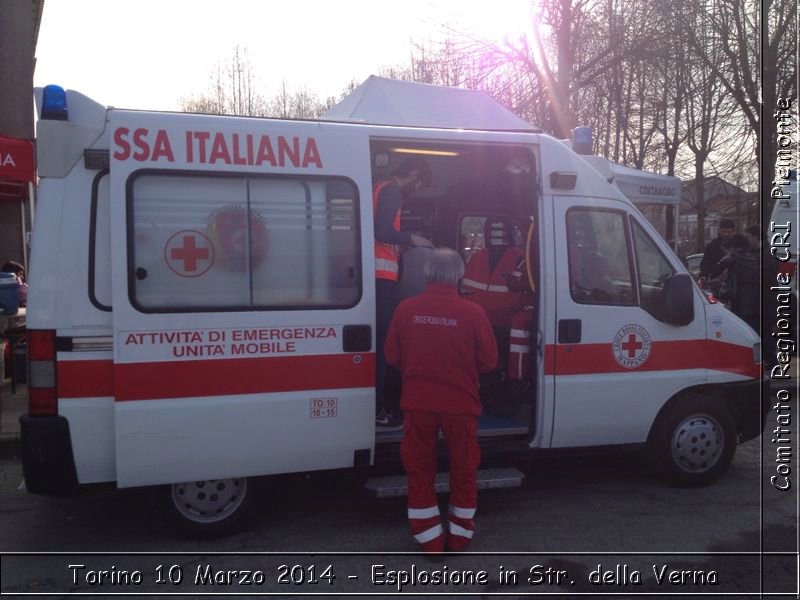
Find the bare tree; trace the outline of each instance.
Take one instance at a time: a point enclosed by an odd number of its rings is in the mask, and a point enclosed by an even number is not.
[[[715,17],[715,0],[701,0],[689,8],[687,22],[693,42],[693,50],[686,61],[687,121],[687,146],[694,156],[695,175],[694,184],[694,201],[697,214],[697,233],[695,243],[697,251],[702,251],[705,244],[705,171],[706,163],[719,144],[721,131],[728,125],[735,108],[719,75],[724,58],[717,34],[710,25]]]
[[[665,35],[672,43],[662,44],[660,49],[662,60],[655,61],[656,78],[655,87],[659,96],[655,107],[656,130],[660,136],[666,160],[666,170],[668,175],[675,175],[678,152],[686,137],[686,128],[684,120],[688,92],[687,87],[687,66],[689,59],[687,23],[683,0],[662,4],[659,21]]]
[[[275,94],[269,103],[269,107],[268,112],[269,116],[280,118],[292,118],[292,95],[285,80],[280,82],[279,91]]]
[[[323,112],[321,103],[316,95],[306,88],[300,88],[293,93],[292,102],[292,106],[293,118],[308,119],[317,118]]]
[[[229,60],[224,66],[218,65],[212,75],[208,91],[197,96],[181,99],[181,109],[187,112],[200,112],[212,114],[224,114],[248,116],[264,116],[267,112],[267,104],[263,96],[257,91],[258,83],[246,49],[236,45]]]
[[[775,173],[776,158],[778,153],[777,138],[778,128],[773,113],[778,107],[778,99],[797,99],[797,56],[796,35],[798,27],[798,16],[796,2],[792,0],[717,0],[717,8],[712,25],[719,36],[719,47],[727,59],[724,64],[715,64],[706,57],[706,63],[716,74],[738,106],[757,141],[755,148],[760,159],[759,182],[765,211],[771,211],[772,204],[769,192]],[[701,49],[698,39],[693,39],[696,48]]]
[[[316,118],[336,102],[336,98],[329,98],[323,103],[317,95],[304,86],[292,91],[286,81],[281,82],[275,95],[268,99],[259,91],[260,84],[246,48],[236,46],[226,63],[218,65],[212,74],[208,90],[203,94],[182,99],[181,103],[182,111],[245,116],[261,116],[308,119]],[[347,89],[351,91],[356,86],[352,81]],[[347,94],[343,93],[340,98]]]

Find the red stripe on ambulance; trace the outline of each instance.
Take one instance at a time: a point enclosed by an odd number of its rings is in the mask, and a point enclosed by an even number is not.
[[[58,368],[58,382],[59,398],[74,398],[114,396],[116,401],[151,400],[174,398],[220,396],[312,390],[375,387],[375,354],[370,354],[318,355],[232,359],[115,364],[110,361],[60,361]]]
[[[761,363],[753,363],[751,348],[739,345],[709,340],[683,340],[677,341],[652,342],[650,353],[646,361],[636,368],[630,369],[624,367],[615,360],[610,343],[585,344],[570,344],[548,345],[545,350],[545,375],[580,375],[631,372],[677,370],[706,369],[728,372],[748,377],[756,378],[761,376]]]
[[[58,399],[75,398],[113,397],[114,393],[113,360],[63,360],[58,362],[57,379]]]
[[[354,355],[342,354],[238,359],[222,359],[211,361],[177,361],[153,363],[131,363],[114,365],[116,400],[121,401],[207,396],[218,396],[328,389],[357,388],[374,386],[375,376],[375,363],[374,354]]]

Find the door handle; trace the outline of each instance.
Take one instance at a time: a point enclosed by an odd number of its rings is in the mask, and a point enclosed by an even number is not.
[[[581,339],[582,325],[582,321],[579,319],[564,319],[558,321],[558,343],[570,344],[571,343],[580,343]]]

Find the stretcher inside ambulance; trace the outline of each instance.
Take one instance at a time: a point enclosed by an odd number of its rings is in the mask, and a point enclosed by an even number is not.
[[[40,199],[33,240],[28,311],[30,411],[21,419],[24,478],[31,493],[64,494],[93,483],[114,482],[118,487],[162,486],[168,506],[180,523],[194,532],[217,533],[239,524],[252,498],[253,477],[392,464],[397,470],[399,433],[375,433],[375,306],[372,186],[410,155],[424,156],[431,166],[433,182],[404,204],[401,226],[462,253],[473,277],[461,287],[465,297],[484,303],[516,279],[514,313],[495,318],[502,364],[482,381],[480,437],[486,457],[497,449],[531,452],[562,448],[629,445],[644,446],[660,473],[690,486],[711,482],[728,468],[737,444],[760,434],[760,343],[749,326],[702,294],[672,251],[630,202],[569,147],[536,131],[491,131],[246,118],[109,109],[78,93],[51,86],[37,92]],[[407,294],[419,289],[421,261],[407,254],[399,287]],[[503,254],[512,249],[516,258],[497,270],[503,256],[488,256],[501,237]],[[483,252],[488,270],[475,267]],[[387,394],[401,392],[390,379]]]

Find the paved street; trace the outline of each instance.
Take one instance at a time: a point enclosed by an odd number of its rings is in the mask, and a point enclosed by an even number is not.
[[[637,457],[563,458],[535,465],[524,488],[482,492],[477,520],[478,532],[470,550],[484,554],[450,555],[437,564],[410,553],[415,550],[404,519],[404,498],[377,500],[366,495],[354,479],[335,474],[267,480],[257,516],[245,531],[225,539],[209,541],[184,540],[171,528],[153,489],[105,490],[66,499],[35,497],[17,489],[22,475],[16,461],[4,461],[0,469],[0,547],[3,552],[189,552],[193,555],[127,556],[2,556],[2,591],[248,592],[299,593],[382,593],[402,591],[421,593],[447,592],[500,593],[604,593],[669,592],[755,593],[760,587],[758,555],[701,555],[688,553],[758,553],[762,530],[765,549],[795,551],[794,490],[784,493],[765,487],[761,525],[760,483],[769,484],[769,473],[760,474],[758,440],[739,446],[730,472],[714,485],[698,489],[670,488],[648,475]],[[796,557],[764,558],[764,591],[787,591],[795,588]],[[486,572],[487,583],[470,585],[450,580],[450,586],[419,583],[419,570]],[[140,571],[141,585],[90,585],[98,569],[112,571],[112,564],[118,570]],[[265,582],[254,586],[212,583],[216,572],[248,569]],[[701,583],[669,583],[670,571],[687,572]],[[180,585],[157,584],[160,564],[162,580],[168,581],[165,569],[182,578]],[[500,572],[517,571],[517,584],[502,585]],[[764,458],[767,470],[774,469],[774,449],[766,448]],[[321,578],[329,564],[335,579]],[[404,576],[418,581],[416,585],[402,585]],[[388,570],[408,571],[393,579]],[[230,555],[223,552],[284,554]],[[86,568],[69,569],[68,564],[85,564]],[[679,553],[675,554],[617,554],[613,553]],[[328,553],[364,552],[358,555]]]
[[[468,555],[448,555],[436,564],[417,554],[404,518],[404,498],[372,499],[351,474],[334,473],[262,479],[256,513],[243,532],[221,540],[186,540],[172,526],[157,489],[95,489],[72,498],[50,498],[28,495],[21,487],[21,465],[14,459],[0,459],[0,578],[3,592],[134,592],[316,594],[454,593],[459,594],[566,594],[705,593],[720,595],[797,590],[796,472],[790,475],[794,487],[783,493],[770,486],[770,477],[777,472],[775,445],[770,443],[777,415],[768,413],[762,455],[760,439],[739,446],[730,471],[712,486],[696,489],[671,488],[652,476],[638,454],[583,457],[548,455],[531,465],[524,488],[481,492],[476,537]],[[485,584],[449,580],[450,586],[423,583],[431,571],[477,577],[485,570]],[[3,410],[24,410],[22,394],[12,398],[5,387]],[[101,555],[18,555],[24,553],[121,553]],[[3,421],[5,435],[14,435],[11,417]],[[142,584],[124,583],[126,577],[139,572]],[[109,572],[104,584],[93,584],[102,569]],[[788,554],[759,556],[759,550]],[[116,573],[123,584],[110,585]],[[796,398],[789,412],[797,414]]]

